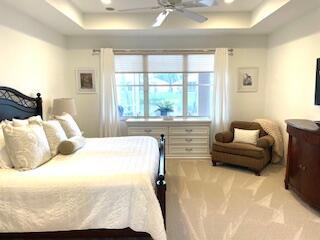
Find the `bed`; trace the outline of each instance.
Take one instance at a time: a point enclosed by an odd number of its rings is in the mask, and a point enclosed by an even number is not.
[[[86,145],[74,154],[69,156],[58,155],[47,163],[34,170],[21,172],[10,169],[0,169],[0,239],[51,237],[151,237],[160,240],[166,239],[165,232],[165,194],[166,190],[165,173],[165,138],[161,135],[160,144],[154,139],[149,137],[91,138],[87,140]],[[0,87],[0,120],[16,118],[22,119],[37,115],[42,115],[42,102],[40,93],[36,98],[29,97],[13,89],[5,87]]]

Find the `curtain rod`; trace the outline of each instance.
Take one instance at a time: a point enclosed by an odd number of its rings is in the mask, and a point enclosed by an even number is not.
[[[215,53],[215,49],[185,49],[177,50],[179,49],[173,50],[166,50],[154,49],[150,49],[144,50],[146,49],[141,50],[137,49],[113,49],[114,53],[118,55],[141,55],[146,54],[144,55],[151,54],[160,54],[158,55],[165,54],[211,54],[209,53],[213,54]],[[93,55],[99,55],[100,53],[100,49],[93,49],[92,54]],[[229,48],[228,51],[230,56],[233,56],[234,49]]]

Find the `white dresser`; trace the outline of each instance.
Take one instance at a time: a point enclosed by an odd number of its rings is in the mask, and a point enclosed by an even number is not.
[[[152,119],[136,119],[132,118],[127,120],[128,132],[128,136],[151,136],[159,139],[161,134],[164,134],[166,139],[166,158],[209,158],[210,156],[209,138],[210,134],[210,120],[207,118],[175,118],[174,120]]]

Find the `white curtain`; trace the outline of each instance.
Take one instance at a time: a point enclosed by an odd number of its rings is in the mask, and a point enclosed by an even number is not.
[[[120,135],[120,118],[118,112],[117,96],[115,76],[114,56],[113,49],[101,49],[100,58],[100,90],[101,88],[100,95],[100,137],[116,137]]]
[[[216,133],[223,131],[229,130],[229,113],[230,109],[229,102],[230,98],[229,91],[230,93],[229,84],[230,78],[229,69],[229,54],[228,49],[222,48],[217,48],[215,54],[214,70],[215,74],[214,83],[214,88],[211,117],[212,119],[212,140],[213,140]]]

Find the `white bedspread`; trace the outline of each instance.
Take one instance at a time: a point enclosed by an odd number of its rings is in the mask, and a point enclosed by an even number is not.
[[[158,160],[159,154],[157,141],[150,137],[123,137],[119,138],[88,139],[85,146],[74,154],[67,156],[58,155],[50,161],[37,169],[23,172],[5,169],[0,169],[0,232],[32,232],[74,230],[97,229],[103,228],[112,229],[120,229],[129,227],[136,231],[148,232],[155,240],[165,240],[166,236],[160,206],[155,194],[153,185],[158,169]]]

